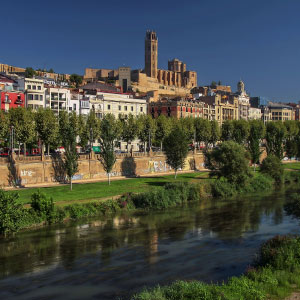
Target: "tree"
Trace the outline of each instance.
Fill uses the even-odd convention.
[[[87,131],[89,135],[89,139],[91,151],[93,150],[93,144],[98,137],[99,127],[99,120],[96,115],[94,107],[90,112],[87,118],[86,127],[87,125]]]
[[[151,142],[155,134],[155,122],[153,118],[149,115],[148,115],[143,114],[139,115],[136,121],[137,121],[138,133],[137,135],[140,141],[143,142],[144,146],[144,153],[146,150],[146,143],[148,142],[149,151],[152,143]]]
[[[20,155],[21,144],[25,145],[24,146],[24,155],[26,155],[26,143],[29,143],[33,141],[35,137],[35,126],[34,117],[32,111],[24,108],[22,107],[17,107],[19,108],[14,108],[9,110],[9,115],[10,127],[12,127],[13,126],[15,134],[15,139],[17,142],[19,146],[19,153]]]
[[[210,176],[217,176],[218,178],[225,177],[230,183],[240,185],[244,184],[250,176],[250,169],[248,165],[248,161],[246,153],[244,147],[232,141],[226,141],[221,144],[210,152],[205,152],[205,163],[207,168],[211,170]]]
[[[28,78],[32,78],[36,75],[36,71],[31,67],[27,67],[25,70],[25,77]]]
[[[184,117],[186,118],[182,118],[178,120],[177,121],[177,126],[180,126],[185,133],[190,143],[191,142],[195,139],[195,133],[194,118],[190,117]]]
[[[233,127],[232,137],[233,141],[234,141],[239,144],[245,144],[248,138],[250,129],[249,124],[250,123],[245,120],[242,119],[238,120],[234,120],[232,121]]]
[[[64,163],[64,167],[68,176],[70,184],[70,190],[72,190],[72,178],[78,170],[78,156],[76,146],[76,140],[78,132],[78,122],[77,117],[75,111],[69,114],[65,111],[61,111],[59,115],[59,128],[60,136],[62,140],[62,144],[65,150]]]
[[[126,143],[127,141],[127,153],[129,150],[129,143],[133,141],[136,137],[137,136],[138,126],[136,120],[133,116],[132,114],[129,114],[128,118],[123,120],[122,125],[122,135],[121,133],[122,138]]]
[[[199,143],[204,142],[206,149],[211,139],[211,123],[209,120],[200,118],[196,118],[194,123],[195,127],[195,132],[196,142]]]
[[[211,126],[211,133],[210,140],[209,142],[213,144],[214,147],[215,145],[220,139],[220,128],[218,122],[216,120],[212,120],[211,122],[210,120]]]
[[[276,156],[280,159],[284,158],[283,157],[283,147],[284,139],[286,135],[286,129],[282,122],[268,122],[266,126],[266,147],[268,155],[270,154],[274,154]]]
[[[184,168],[185,162],[188,152],[188,146],[189,140],[185,132],[180,128],[174,128],[166,138],[164,139],[163,144],[163,150],[166,156],[166,161],[175,171],[175,180],[177,176],[177,170],[180,168]]]
[[[2,190],[0,190],[0,233],[7,235],[8,233],[15,232],[19,230],[21,226],[21,222],[23,213],[23,209],[21,204],[18,204],[19,195],[15,192],[9,193],[10,192],[5,192]]]
[[[259,163],[260,156],[262,152],[260,149],[260,144],[265,134],[265,127],[262,121],[258,120],[251,120],[250,122],[249,120],[250,129],[248,139],[248,147],[252,162],[253,165],[254,163],[254,166]]]
[[[283,167],[281,161],[278,157],[273,154],[271,154],[267,156],[263,161],[260,168],[261,173],[268,175],[274,179],[276,183],[282,183],[283,179]]]
[[[54,73],[54,71],[51,67],[48,71],[48,73]]]
[[[78,170],[78,156],[76,146],[76,142],[74,141],[70,141],[69,140],[68,145],[65,149],[65,159],[64,164],[66,172],[67,176],[68,175],[70,183],[70,190],[72,190],[72,178]]]
[[[3,146],[5,145],[7,138],[8,140],[9,132],[9,124],[8,115],[1,110],[0,111],[0,145]]]
[[[43,149],[44,145],[47,145],[47,152],[49,156],[49,150],[51,145],[56,145],[59,143],[58,138],[58,121],[53,111],[49,108],[44,109],[40,108],[35,114],[36,131],[37,131],[39,137],[42,142],[42,151],[44,151]]]
[[[170,133],[171,129],[171,125],[169,120],[166,116],[162,115],[160,115],[156,120],[156,121],[155,140],[160,143],[160,147],[162,151],[162,147],[163,139]]]
[[[87,146],[89,141],[89,130],[87,125],[87,121],[85,117],[83,115],[79,115],[78,120],[78,130],[79,140],[79,144],[84,150]]]
[[[79,86],[82,82],[82,76],[81,76],[77,74],[71,74],[70,77],[70,79],[69,79],[72,84],[75,84],[76,88],[80,87]]]
[[[299,128],[298,123],[300,122],[292,120],[289,120],[284,122],[284,125],[286,129],[286,134],[285,145],[286,156],[290,159],[295,156],[297,155],[297,136],[299,132]]]
[[[100,153],[100,161],[103,167],[106,172],[108,177],[108,182],[110,186],[110,175],[114,165],[116,161],[116,158],[114,148],[114,144],[115,140],[119,137],[120,132],[119,127],[117,122],[112,114],[106,114],[104,118],[100,121],[100,135],[99,133],[101,150]]]
[[[233,126],[233,122],[229,120],[227,120],[223,122],[221,130],[221,140],[223,141],[227,141],[232,140],[234,127]]]
[[[212,81],[210,85],[210,87],[214,89],[215,88],[217,87],[217,82],[216,81]]]

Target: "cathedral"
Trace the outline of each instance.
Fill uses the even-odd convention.
[[[158,41],[157,37],[156,32],[147,30],[146,34],[145,43],[145,67],[144,71],[148,77],[157,79],[158,83],[165,85],[170,86],[182,87],[190,89],[197,86],[197,73],[194,71],[186,71],[186,64],[177,59],[174,59],[168,62],[168,70],[158,69]]]

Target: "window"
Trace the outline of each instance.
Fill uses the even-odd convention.
[[[41,86],[37,86],[38,90],[41,90]]]
[[[131,111],[135,110],[134,109],[133,105],[132,107],[131,105]]]
[[[143,112],[143,107],[140,107],[140,112]]]
[[[29,100],[33,100],[33,94],[29,94],[27,95],[28,99]]]
[[[124,106],[124,110],[127,111],[127,106]]]
[[[121,105],[118,106],[119,112],[121,109]]]
[[[43,95],[40,95],[40,101],[43,101]]]
[[[73,110],[76,111],[76,104],[73,104]]]
[[[36,90],[36,86],[34,84],[32,87],[33,90]]]
[[[107,109],[110,110],[111,109],[111,105],[107,105]]]
[[[27,89],[31,89],[31,85],[27,85]]]
[[[34,95],[34,100],[39,100],[39,95]]]

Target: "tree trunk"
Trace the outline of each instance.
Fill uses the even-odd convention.
[[[175,169],[175,180],[177,177],[177,169]]]
[[[26,157],[26,143],[24,143],[24,157]]]
[[[129,153],[129,142],[127,142],[127,153]]]
[[[20,141],[18,144],[18,160],[20,157],[20,147],[21,149],[20,145]]]
[[[49,153],[47,153],[49,157],[50,144],[48,143],[47,149],[48,147],[47,151],[48,150],[47,152]]]
[[[144,142],[144,155],[146,152],[146,142]]]
[[[254,172],[256,172],[256,164],[254,164]]]
[[[70,177],[70,189],[72,192],[72,177]]]
[[[160,145],[161,143],[160,150],[161,152],[162,150],[162,140],[161,142]]]
[[[110,186],[110,173],[108,173],[108,183]]]

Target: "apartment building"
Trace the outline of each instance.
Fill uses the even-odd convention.
[[[47,87],[45,91],[45,95],[46,103],[45,107],[48,107],[52,109],[56,115],[58,115],[60,111],[65,110],[65,111],[69,111],[70,96],[70,90],[65,88],[51,87]]]
[[[18,79],[19,89],[25,91],[25,103],[26,107],[33,109],[31,110],[36,110],[41,107],[41,108],[45,107],[45,94],[44,81],[40,79],[32,78],[21,78]]]
[[[238,97],[232,93],[224,92],[219,91],[218,93],[212,93],[207,96],[203,96],[199,97],[199,101],[203,102],[209,105],[210,107],[209,113],[211,121],[212,120],[216,120],[221,125],[224,121],[229,120],[237,120],[239,117],[239,106]]]
[[[136,117],[140,114],[147,113],[147,99],[139,99],[135,98],[131,95],[118,93],[112,93],[104,92],[90,91],[85,93],[84,99],[89,99],[89,105],[90,109],[94,109],[97,117],[101,119],[104,115],[109,113],[114,115],[116,119],[117,118],[127,118],[129,114],[131,114]],[[85,103],[81,100],[81,107]]]
[[[292,120],[293,114],[293,109],[291,106],[280,103],[277,103],[269,102],[268,107],[269,107],[272,118],[272,121],[281,121]]]

